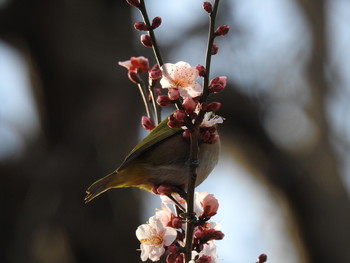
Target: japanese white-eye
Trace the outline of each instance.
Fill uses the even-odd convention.
[[[112,188],[135,187],[150,191],[155,187],[162,185],[170,185],[184,189],[187,185],[189,173],[189,166],[188,162],[190,150],[190,142],[182,137],[182,128],[170,128],[167,124],[167,119],[165,119],[146,136],[129,154],[118,168],[110,174],[95,182],[87,189],[86,193],[85,202],[88,202],[104,192]],[[220,140],[212,144],[202,143],[199,144],[199,165],[197,169],[197,175],[196,186],[204,181],[217,163],[220,149]]]

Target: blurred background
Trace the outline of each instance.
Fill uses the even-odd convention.
[[[0,196],[1,262],[36,263],[141,262],[135,232],[137,226],[145,222],[160,205],[159,197],[136,189],[122,189],[110,191],[87,205],[83,203],[85,189],[95,180],[115,169],[127,153],[144,135],[139,127],[140,118],[143,112],[141,99],[135,86],[128,81],[125,69],[117,66],[117,62],[141,55],[148,57],[153,66],[155,62],[152,52],[139,43],[139,32],[133,31],[133,22],[142,20],[140,15],[123,0],[73,0],[69,1],[17,0],[0,0],[0,169],[1,189]],[[228,24],[232,28],[226,37],[218,38],[219,53],[213,57],[212,76],[228,76],[228,88],[213,99],[223,102],[219,114],[227,119],[220,127],[222,150],[220,163],[208,179],[197,190],[213,193],[220,201],[220,210],[213,220],[220,222],[226,237],[218,245],[219,262],[242,263],[254,262],[260,253],[268,254],[268,262],[298,263],[313,262],[350,262],[350,208],[349,203],[350,181],[350,47],[350,0],[232,0],[220,2],[217,25]],[[201,8],[201,1],[177,0],[146,0],[150,16],[161,16],[164,22],[156,32],[165,62],[187,61],[192,65],[204,64],[208,16]]]

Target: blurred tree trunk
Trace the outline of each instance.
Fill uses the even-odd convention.
[[[96,0],[56,1],[34,0],[30,1],[12,0],[0,12],[0,38],[12,44],[25,54],[31,68],[35,92],[42,120],[42,133],[37,140],[29,146],[24,156],[20,161],[0,166],[3,190],[1,200],[3,209],[1,221],[3,229],[1,250],[2,260],[19,262],[137,262],[139,257],[136,251],[139,245],[133,234],[139,222],[139,200],[132,190],[114,191],[112,201],[105,195],[86,205],[83,202],[85,190],[93,181],[115,169],[137,140],[137,125],[140,111],[137,91],[127,79],[125,70],[117,67],[117,61],[129,58],[133,53],[131,46],[132,32],[126,23],[131,20],[130,7],[123,1]]]

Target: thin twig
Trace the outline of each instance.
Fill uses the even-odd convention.
[[[192,129],[190,129],[190,142],[189,175],[187,187],[187,196],[186,200],[187,204],[187,215],[188,217],[186,225],[186,233],[184,250],[185,252],[185,262],[188,263],[192,258],[193,233],[195,228],[194,219],[191,217],[194,213],[194,194],[197,176],[197,168],[199,164],[199,147],[198,143],[199,139],[199,127],[203,120],[205,112],[201,110],[196,119]],[[215,27],[215,20],[219,3],[219,0],[215,0],[213,11],[210,15],[210,21],[208,39],[207,49],[206,56],[206,75],[203,81],[203,90],[202,101],[206,101],[209,93],[208,86],[209,88],[209,80],[211,57],[211,52],[215,37],[214,33]]]
[[[203,79],[203,90],[202,101],[206,101],[209,94],[209,88],[208,90],[209,84],[209,79],[211,63],[212,49],[215,37],[215,24],[216,16],[220,0],[216,0],[214,4],[213,10],[210,14],[209,32],[208,37],[208,41],[207,46],[205,64],[206,74],[204,78]]]
[[[149,106],[147,100],[147,94],[145,94],[145,91],[144,84],[145,83],[141,82],[137,84],[138,87],[142,97],[146,111],[148,118],[152,118],[151,114],[150,113]]]
[[[150,28],[149,33],[152,43],[152,48],[155,55],[155,57],[160,68],[163,64],[163,61],[158,44],[157,43],[153,28]],[[151,27],[151,25],[146,8],[144,1],[145,0],[140,0],[140,2],[139,9],[142,15],[144,21],[147,26]]]

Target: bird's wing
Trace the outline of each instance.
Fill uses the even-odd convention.
[[[119,171],[124,169],[126,165],[145,152],[150,149],[157,144],[162,141],[182,131],[182,129],[180,128],[170,128],[167,124],[168,119],[166,118],[147,135],[141,142],[137,144],[134,148],[127,156],[123,162],[119,167],[117,170]]]

